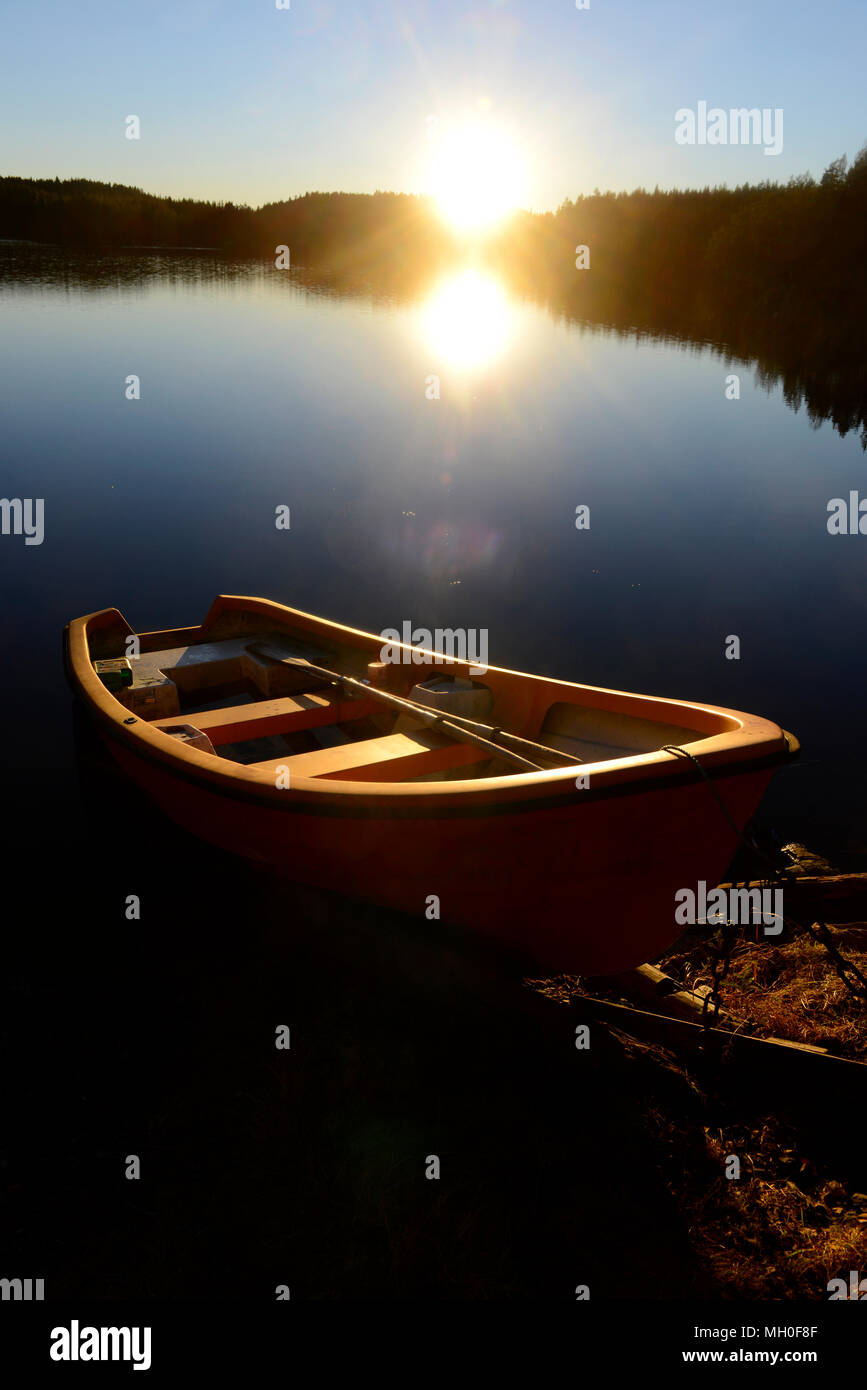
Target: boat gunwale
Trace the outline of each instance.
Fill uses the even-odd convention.
[[[97,717],[102,727],[138,757],[163,765],[171,774],[223,796],[293,812],[417,815],[518,813],[696,782],[698,772],[680,755],[663,749],[526,773],[456,781],[382,782],[293,777],[289,788],[278,787],[271,772],[221,759],[182,744],[169,745],[161,731],[127,710],[105,687],[93,669],[88,638],[92,625],[115,617],[132,633],[132,629],[116,608],[106,608],[74,620],[64,629],[64,662],[69,683]],[[776,767],[797,755],[799,741],[771,721],[722,707],[616,690],[491,666],[487,670],[504,677],[542,684],[553,691],[580,691],[621,701],[650,703],[661,717],[681,711],[727,721],[731,727],[721,733],[702,735],[684,745],[715,780]],[[144,650],[159,650],[156,641],[177,639],[174,644],[208,642],[207,631],[224,615],[238,610],[278,616],[282,624],[330,634],[335,640],[354,645],[381,647],[383,638],[261,598],[219,594],[201,625],[137,634]],[[469,674],[472,662],[448,659],[450,669]],[[590,787],[576,788],[577,777],[591,777]],[[391,644],[408,653],[423,651],[398,642]]]

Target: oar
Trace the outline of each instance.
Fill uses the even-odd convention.
[[[353,677],[328,670],[299,658],[276,658],[254,643],[246,645],[248,650],[276,664],[304,669],[335,684],[344,685],[359,698],[372,698],[393,708],[410,714],[428,727],[435,726],[456,738],[483,748],[493,755],[520,766],[527,771],[545,770],[543,766],[514,751],[513,744],[565,766],[573,766],[582,760],[545,746],[459,715],[446,714],[411,700],[381,690]]]

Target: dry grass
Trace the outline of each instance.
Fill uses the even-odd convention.
[[[691,1235],[697,1252],[729,1296],[753,1298],[822,1297],[829,1279],[867,1268],[867,1195],[818,1170],[804,1155],[804,1140],[770,1117],[755,1131],[743,1132],[734,1127],[704,1130],[707,1158],[719,1175],[725,1171],[726,1154],[737,1153],[742,1161],[740,1181],[718,1176],[707,1188],[681,1175],[672,1180],[692,1219]],[[867,1008],[841,981],[829,952],[807,930],[787,926],[781,938],[738,939],[720,989],[720,1005],[751,1032],[827,1048],[832,1053],[867,1062]],[[658,964],[689,988],[711,983],[715,944],[692,929]],[[863,973],[867,975],[867,925],[858,923],[829,929],[834,946]],[[660,1118],[660,1135],[677,1151],[677,1126]]]
[[[665,1168],[669,1187],[688,1219],[692,1246],[716,1281],[722,1297],[756,1299],[825,1299],[829,1279],[848,1276],[849,1269],[867,1269],[867,1195],[847,1188],[843,1183],[820,1173],[803,1154],[799,1136],[770,1116],[755,1129],[731,1124],[702,1130],[704,1162],[683,1164],[684,1148],[690,1148],[687,1133],[658,1112],[651,1116],[666,1150]],[[741,1160],[740,1178],[725,1178],[727,1157],[734,1154]]]
[[[640,1052],[647,1072],[645,1121],[657,1141],[661,1174],[685,1219],[692,1248],[723,1298],[767,1300],[826,1299],[828,1281],[855,1269],[867,1275],[867,1194],[865,1177],[853,1177],[852,1153],[835,1158],[815,1134],[797,1130],[773,1115],[756,1116],[742,1105],[709,1101],[688,1071],[661,1049],[642,1045]],[[721,991],[721,1004],[747,1031],[825,1047],[833,1053],[867,1061],[867,1010],[842,984],[826,951],[808,932],[787,929],[779,939],[737,940]],[[658,964],[688,988],[711,983],[715,941],[705,931],[690,929]],[[577,976],[562,976],[533,982],[534,989],[561,1003],[585,992],[623,998],[597,981],[585,988]],[[862,923],[838,932],[842,952],[867,974],[867,928]],[[740,1159],[740,1178],[725,1177],[728,1155]],[[685,1085],[672,1085],[672,1073],[678,1073]]]
[[[792,932],[788,927],[780,939],[738,940],[731,953],[728,970],[719,991],[722,1008],[758,1034],[824,1047],[838,1055],[867,1061],[867,1006],[854,996],[839,977],[829,952],[806,931]],[[711,983],[715,948],[706,935],[690,930],[658,964],[688,988]],[[867,928],[860,924],[830,930],[839,951],[867,976]]]

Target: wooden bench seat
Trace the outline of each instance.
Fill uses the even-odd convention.
[[[333,700],[311,694],[252,702],[185,715],[185,721],[208,735],[215,747],[277,734],[287,734],[324,725],[348,722],[365,718],[382,711],[382,705],[373,700]],[[176,717],[151,721],[154,728],[177,723]]]
[[[322,688],[324,681],[311,675],[307,680],[295,670],[281,665],[279,658],[294,657],[321,662],[329,659],[327,651],[287,634],[267,633],[256,639],[248,636],[145,651],[131,660],[133,684],[119,692],[117,698],[135,713],[155,724],[181,713],[181,700],[208,700],[211,690],[245,680],[257,688],[265,699],[274,699],[301,691]],[[248,649],[260,641],[278,660],[269,661]]]
[[[256,768],[272,771],[276,777],[278,768],[289,768],[290,782],[293,777],[379,781],[404,781],[422,775],[489,760],[489,754],[474,745],[450,741],[442,735],[425,730],[410,733],[398,733],[273,760],[251,764]]]

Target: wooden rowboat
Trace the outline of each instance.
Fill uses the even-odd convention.
[[[295,879],[430,919],[442,918],[489,935],[555,969],[590,974],[615,973],[652,958],[678,936],[675,893],[698,882],[718,883],[737,848],[737,835],[757,807],[775,767],[796,754],[798,742],[773,722],[714,706],[608,690],[489,667],[481,679],[471,663],[396,642],[383,664],[383,639],[261,599],[220,595],[200,626],[136,634],[115,608],[71,621],[64,633],[67,676],[117,763],[174,822],[211,843],[276,868]]]

